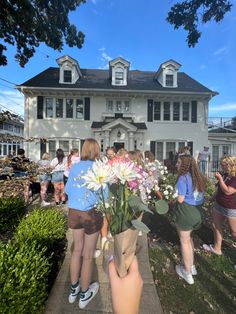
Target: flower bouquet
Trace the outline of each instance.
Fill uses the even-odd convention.
[[[108,253],[114,255],[117,271],[121,277],[125,276],[135,253],[138,231],[149,232],[148,227],[141,221],[143,212],[152,212],[149,208],[149,196],[155,184],[147,172],[143,168],[138,166],[130,160],[125,158],[116,157],[109,161],[105,158],[94,163],[92,168],[83,177],[86,187],[98,193],[98,199],[97,210],[103,213],[107,218],[109,226],[109,230],[113,237],[114,241],[114,249],[112,253],[110,249]],[[108,258],[109,256],[105,253]]]

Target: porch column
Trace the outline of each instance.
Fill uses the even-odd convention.
[[[105,133],[105,149],[110,146],[110,138],[109,134],[110,132],[106,130]]]
[[[129,132],[129,149],[130,151],[134,150],[134,133],[133,132]]]

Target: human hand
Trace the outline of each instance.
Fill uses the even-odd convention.
[[[109,264],[109,276],[111,285],[112,299],[113,309],[115,314],[139,314],[139,306],[143,284],[143,281],[139,272],[138,266],[138,262],[136,256],[135,256],[129,268],[126,276],[121,278],[117,273],[115,266],[114,258]]]
[[[220,172],[216,172],[215,174],[215,178],[219,181],[221,178],[222,180],[222,174],[221,176]]]

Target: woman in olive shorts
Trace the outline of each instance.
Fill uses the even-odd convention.
[[[68,205],[69,209],[68,222],[69,228],[72,228],[73,240],[73,250],[71,255],[70,268],[70,274],[71,284],[69,298],[69,303],[74,303],[78,294],[79,294],[79,307],[82,309],[90,302],[97,293],[100,285],[97,282],[91,283],[91,278],[94,262],[93,258],[99,233],[102,227],[103,222],[103,218],[101,214],[95,210],[96,205],[98,202],[98,197],[96,193],[88,189],[84,184],[84,180],[82,177],[92,166],[95,160],[100,158],[100,148],[96,140],[92,139],[87,139],[82,146],[81,161],[73,165],[70,171],[65,191],[68,196]]]
[[[215,176],[218,181],[218,187],[216,192],[214,196],[215,202],[213,207],[212,216],[213,221],[212,224],[214,236],[214,244],[203,244],[203,248],[204,250],[217,255],[222,255],[222,251],[221,249],[223,237],[222,226],[223,222],[227,219],[231,232],[232,236],[236,239],[236,156],[224,156],[221,160],[220,164],[223,172],[222,176],[219,172],[216,172]]]
[[[194,158],[189,155],[180,155],[176,164],[178,175],[176,188],[178,193],[177,200],[173,217],[180,239],[182,258],[183,265],[176,265],[176,273],[188,283],[193,285],[194,281],[193,276],[197,274],[196,268],[194,264],[194,247],[191,235],[192,231],[200,227],[202,221],[201,214],[201,206],[204,201],[204,191],[206,184],[206,179],[202,174],[199,169]]]

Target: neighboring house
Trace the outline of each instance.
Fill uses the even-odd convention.
[[[16,155],[18,148],[23,147],[24,126],[24,122],[22,118],[19,116],[15,114],[13,114],[8,111],[0,111],[0,156],[4,156]]]
[[[153,151],[159,160],[170,159],[182,146],[189,145],[195,158],[203,146],[208,144],[208,101],[218,93],[207,88],[184,73],[178,71],[181,65],[173,60],[166,61],[155,71],[147,71],[131,70],[129,62],[120,57],[110,61],[108,70],[94,69],[81,69],[78,62],[69,56],[64,56],[56,60],[59,67],[51,67],[16,87],[25,94],[25,138],[36,137],[45,137],[48,142],[34,143],[25,143],[26,154],[30,159],[37,160],[45,151],[49,151],[52,157],[60,146],[67,154],[72,147],[81,148],[83,141],[89,137],[96,138],[100,144],[103,154],[108,146],[114,146],[118,149],[123,147],[129,150],[139,149]]]
[[[231,120],[229,123],[221,125],[214,125],[209,129],[208,134],[208,138],[212,155],[212,170],[219,169],[219,164],[220,158],[226,155],[232,155],[236,156],[236,125],[235,120]]]

